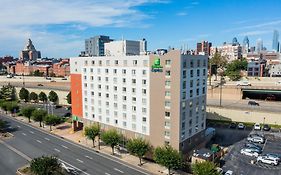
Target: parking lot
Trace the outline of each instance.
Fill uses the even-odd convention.
[[[262,154],[272,153],[276,153],[281,155],[281,133],[276,133],[261,131],[253,131],[248,128],[248,130],[242,130],[226,128],[216,128],[217,135],[214,141],[223,146],[230,148],[228,152],[225,156],[222,161],[222,167],[224,171],[231,170],[236,174],[241,175],[280,175],[281,170],[281,166],[280,164],[276,166],[266,164],[257,162],[255,164],[251,164],[251,160],[256,160],[256,158],[240,154],[240,150],[245,147],[245,144],[248,143],[247,138],[248,134],[260,134],[264,135],[266,140],[265,144],[259,144],[262,148]]]

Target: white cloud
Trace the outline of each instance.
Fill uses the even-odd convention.
[[[239,36],[253,36],[265,34],[270,33],[273,31],[271,30],[254,30],[256,31],[252,31],[244,32],[237,35]]]
[[[138,10],[134,7],[150,3],[170,3],[166,0],[117,0],[119,1],[111,0],[85,0],[81,1],[73,0],[13,0],[1,0],[0,13],[0,17],[1,21],[0,26],[0,39],[9,43],[16,43],[21,42],[22,47],[13,49],[20,49],[24,46],[23,40],[25,41],[28,37],[32,37],[33,40],[44,38],[41,42],[43,49],[49,48],[51,51],[52,41],[58,45],[62,45],[65,47],[60,49],[67,51],[65,48],[74,49],[69,46],[77,46],[77,40],[70,41],[68,38],[69,34],[59,34],[55,31],[51,32],[44,28],[51,25],[62,24],[62,25],[67,24],[73,29],[82,31],[90,27],[110,26],[113,27],[121,27],[142,26],[132,24],[140,24],[144,20],[150,18],[150,16],[141,11]],[[11,48],[6,47],[17,47],[6,43],[1,42],[0,45],[1,50],[11,50]],[[53,52],[49,51],[48,53],[55,54],[52,56],[60,56],[60,54],[56,55],[57,52]],[[83,41],[79,44],[83,47]],[[47,53],[41,52],[43,56]],[[67,43],[72,42],[72,45]],[[50,47],[44,47],[49,45]]]
[[[180,16],[186,16],[188,14],[185,12],[179,12],[175,15]]]

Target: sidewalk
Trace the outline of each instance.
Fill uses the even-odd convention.
[[[98,150],[97,141],[95,144],[96,146],[97,147],[93,148],[93,144],[91,140],[85,139],[87,138],[83,135],[83,131],[81,131],[73,132],[72,129],[71,124],[66,122],[51,128],[53,129],[50,132],[50,127],[45,125],[43,129],[41,126],[41,129],[64,138],[71,141],[76,143],[87,147],[91,149],[96,150],[107,155],[111,155],[112,153],[111,148],[112,147],[100,145],[101,150]],[[139,162],[138,158],[129,154],[119,153],[116,149],[115,154],[117,154],[113,157],[120,159],[126,163],[131,165],[132,166],[138,167],[143,169],[149,172],[154,175],[167,174],[167,169],[155,163],[146,161],[144,160],[141,162],[145,163],[140,167],[138,166]],[[20,116],[16,116],[15,119],[28,123],[28,119],[24,117]],[[31,120],[31,125],[35,127],[40,128],[39,126],[39,122],[35,122]],[[180,174],[184,174],[182,173],[174,173],[174,175]]]

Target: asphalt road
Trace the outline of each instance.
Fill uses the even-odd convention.
[[[280,109],[281,103],[281,102],[276,102],[260,101],[254,100],[259,103],[260,106],[254,106],[248,105],[248,101],[250,100],[240,100],[234,101],[236,100],[230,100],[222,99],[222,106],[228,108],[240,109],[252,111],[252,110],[265,111],[272,112],[281,113],[281,107]],[[210,106],[219,106],[220,102],[219,103],[219,99],[207,99],[207,105]]]
[[[29,82],[25,82],[25,88],[29,88],[44,89],[48,89],[57,90],[68,91],[70,90],[70,86],[69,85],[63,86],[55,86],[57,85],[53,83],[53,84],[50,82],[46,83],[42,83],[38,82],[39,83]],[[14,86],[17,87],[23,87],[23,82],[22,84],[21,80],[18,82],[11,82],[7,81],[3,82],[0,82],[0,86],[7,85],[9,83]],[[38,86],[38,84],[42,84],[44,86]]]
[[[21,155],[26,155],[22,157],[35,158],[44,155],[55,155],[66,164],[71,167],[74,167],[80,174],[91,175],[140,175],[149,174],[138,168],[130,166],[113,157],[100,153],[96,153],[96,152],[60,138],[42,131],[40,129],[32,127],[29,125],[2,115],[1,118],[6,121],[7,121],[10,126],[11,132],[14,136],[14,138],[5,141],[9,146],[21,153]],[[20,161],[16,164],[4,163],[0,163],[0,169],[8,169],[10,173],[6,175],[15,174],[16,169],[23,163]],[[1,151],[1,156],[0,161],[5,162],[7,157],[9,153]],[[15,160],[18,160],[18,155],[10,153],[11,158]],[[3,144],[1,144],[0,151]]]

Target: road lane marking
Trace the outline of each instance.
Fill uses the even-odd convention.
[[[85,174],[86,175],[90,175],[90,174],[84,171],[83,171],[80,169],[66,162],[61,159],[57,159],[60,161],[75,169]]]
[[[116,168],[114,168],[114,170],[119,172],[123,174],[124,172]]]
[[[68,147],[64,145],[61,145],[63,148],[68,149]]]
[[[35,140],[39,143],[43,143],[39,140]]]
[[[50,141],[50,139],[48,138],[44,138],[45,140]]]
[[[105,174],[106,175],[112,175],[106,172],[105,173]]]
[[[32,131],[28,131],[32,134],[34,134],[34,132]]]
[[[17,125],[18,128],[21,128],[21,126]]]
[[[85,157],[92,160],[93,158],[89,156],[86,155]]]
[[[139,169],[117,160],[113,156],[109,155],[105,155],[97,153],[94,151],[82,146],[72,142],[72,141],[62,138],[58,135],[55,135],[51,134],[44,130],[37,128],[36,127],[24,122],[4,115],[2,116],[10,120],[12,120],[17,123],[20,123],[26,126],[38,131],[38,132],[46,134],[57,139],[68,143],[72,145],[80,148],[93,154],[104,158],[108,160],[110,160],[116,163],[124,166],[141,173],[145,175],[151,175],[144,170],[146,169]],[[90,174],[86,173],[84,174],[88,175]]]
[[[7,147],[9,149],[13,151],[14,152],[28,161],[29,161],[33,160],[25,154],[13,147],[0,139],[0,143]]]
[[[61,152],[61,151],[55,148],[54,149],[55,151],[60,152]]]
[[[85,162],[79,159],[75,159],[79,162],[82,163],[83,163]]]
[[[23,132],[22,135],[26,136],[25,132],[24,134]]]

